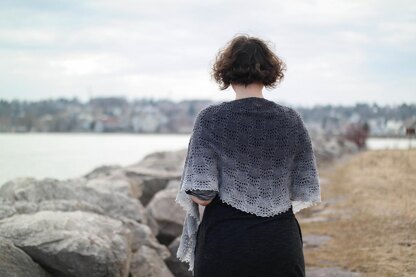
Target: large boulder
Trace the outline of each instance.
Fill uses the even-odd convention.
[[[152,153],[144,157],[140,162],[124,167],[125,173],[133,183],[135,179],[143,181],[142,185],[143,187],[143,195],[139,198],[144,207],[148,204],[154,195],[159,191],[165,189],[169,181],[173,179],[179,180],[181,177],[184,163],[187,151],[182,150],[178,151],[161,151]]]
[[[89,173],[83,176],[82,178],[86,179],[86,186],[93,187],[97,189],[103,189],[109,191],[121,193],[127,196],[135,198],[140,198],[143,193],[143,180],[139,178],[130,178],[122,167],[118,166],[102,166],[95,169]]]
[[[5,277],[9,276],[28,277],[50,277],[51,275],[45,271],[45,270],[32,260],[33,259],[23,251],[15,246],[11,241],[0,237],[0,275]]]
[[[131,247],[134,252],[138,250],[141,246],[145,245],[150,248],[154,249],[162,259],[166,259],[166,258],[170,257],[170,252],[165,245],[159,243],[149,226],[142,224],[136,222],[132,220],[126,220],[122,223],[131,231],[132,235]]]
[[[170,173],[162,172],[155,170],[144,168],[125,168],[126,175],[132,180],[136,180],[136,182],[142,182],[142,194],[139,198],[140,202],[145,206],[149,203],[155,194],[159,191],[165,189],[170,180],[174,179],[179,177]]]
[[[183,225],[184,220],[186,215],[186,211],[175,202],[175,200],[177,193],[177,186],[170,186],[170,188],[162,190],[156,193],[150,202],[145,209],[147,214],[149,218],[155,219],[159,227],[159,232],[157,236],[160,242],[167,245],[171,242],[178,236],[182,233]]]
[[[175,277],[192,277],[192,273],[189,269],[189,264],[181,261],[176,257],[177,250],[178,250],[181,237],[182,236],[179,236],[173,240],[169,246],[169,251],[171,252],[171,256],[167,259],[165,261],[166,264]]]
[[[91,211],[100,214],[105,214],[113,218],[120,219],[126,218],[135,220],[142,223],[147,223],[147,219],[143,205],[136,199],[132,198],[120,193],[105,191],[86,186],[81,179],[70,179],[62,181],[52,178],[47,178],[40,180],[33,178],[17,178],[6,183],[0,187],[0,215],[0,219],[15,213],[32,213],[41,210],[52,210],[71,211],[78,210]]]
[[[130,277],[174,277],[174,276],[158,253],[153,249],[145,245],[143,245],[140,249],[133,254],[130,271]]]
[[[90,172],[84,175],[85,178],[89,179],[93,179],[103,177],[111,176],[113,173],[122,169],[122,166],[118,165],[102,165],[104,166],[100,166],[94,169]]]
[[[54,275],[61,276],[128,276],[132,253],[130,248],[132,237],[130,230],[124,227],[120,221],[93,213],[78,211],[71,212],[51,211],[41,211],[36,213],[16,215],[0,220],[0,236],[11,240],[15,245],[23,250],[43,267]]]
[[[136,163],[127,167],[130,168],[147,168],[159,171],[160,172],[180,173],[182,171],[186,156],[187,152],[187,149],[182,149],[177,151],[157,151],[146,155],[143,159]]]
[[[310,134],[313,136],[311,137],[314,150],[317,160],[318,164],[323,163],[331,162],[336,159],[339,158],[345,154],[355,153],[359,151],[358,147],[352,142],[343,138],[339,137],[330,136],[319,132],[315,132]]]

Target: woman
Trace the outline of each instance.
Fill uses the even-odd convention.
[[[303,253],[301,229],[294,214],[300,210],[321,202],[319,178],[310,136],[300,114],[292,108],[278,104],[263,97],[262,88],[274,88],[284,78],[285,63],[272,52],[265,42],[260,39],[245,35],[235,36],[218,54],[213,67],[212,74],[222,90],[232,87],[236,94],[235,100],[211,105],[201,111],[197,116],[189,143],[181,184],[175,201],[187,211],[177,257],[182,261],[187,262],[195,277],[238,277],[305,276],[305,266]],[[205,206],[201,221],[198,205]]]

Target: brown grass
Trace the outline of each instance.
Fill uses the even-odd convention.
[[[364,276],[416,276],[416,149],[410,150],[378,150],[362,152],[336,164],[331,169],[321,169],[320,175],[325,182],[322,186],[322,198],[324,203],[301,212],[299,216],[303,234],[324,234],[333,237],[330,241],[318,248],[312,249],[305,249],[305,259],[307,266],[339,266],[354,271],[362,272]],[[325,215],[333,220],[328,222],[302,223],[302,218],[315,213],[328,212],[328,208],[335,213]],[[334,203],[325,204],[326,201],[341,196],[346,198]]]

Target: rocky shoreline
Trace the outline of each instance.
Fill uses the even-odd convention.
[[[179,186],[187,149],[178,151],[152,153],[136,164],[124,167],[113,165],[99,167],[84,176],[63,180],[51,178],[38,179],[32,178],[18,178],[8,181],[0,187],[0,276],[89,276],[145,276],[152,277],[191,276],[187,264],[180,262],[176,257],[185,211],[174,202]],[[351,142],[316,134],[311,134],[318,165],[332,161],[346,154],[357,152],[358,148]],[[200,206],[202,214],[204,208]]]

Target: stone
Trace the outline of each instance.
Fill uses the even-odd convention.
[[[97,189],[104,189],[104,190],[117,192],[133,198],[141,198],[143,191],[143,180],[136,178],[130,178],[124,169],[120,167],[98,167],[88,174],[84,176],[85,181],[85,185],[89,187],[93,187]]]
[[[119,165],[103,165],[105,166],[100,166],[94,169],[90,172],[84,175],[85,178],[90,179],[94,179],[107,176],[111,176],[113,173],[114,172],[119,170],[123,168]]]
[[[91,277],[100,276],[128,276],[131,257],[131,233],[129,229],[124,227],[120,221],[93,213],[78,211],[69,212],[53,211],[41,211],[36,213],[16,215],[0,220],[0,236],[10,240],[54,276],[87,276]]]
[[[139,199],[141,203],[145,206],[149,203],[152,198],[157,192],[166,188],[168,183],[172,180],[180,180],[181,173],[177,172],[172,172],[155,169],[142,167],[136,167],[130,166],[125,168],[125,173],[132,182],[142,182],[142,186],[143,192]]]
[[[179,190],[181,182],[179,181],[181,180],[170,180],[167,185],[166,188],[167,189],[175,189]]]
[[[168,248],[164,245],[159,243],[152,231],[148,225],[141,224],[132,220],[125,219],[123,222],[126,227],[132,232],[132,236],[131,247],[133,252],[137,251],[143,244],[155,250],[162,259],[166,259],[166,258],[170,257],[170,252]]]
[[[306,270],[305,275],[309,277],[357,277],[361,276],[361,273],[355,272],[351,272],[338,267],[328,267],[324,268],[314,267],[307,267]]]
[[[142,204],[146,207],[156,193],[166,188],[167,185],[170,180],[170,178],[160,177],[154,177],[148,176],[146,177],[141,177],[143,181],[143,193],[141,197],[139,199]]]
[[[93,211],[100,214],[104,213],[109,216],[116,219],[127,218],[135,220],[142,223],[147,223],[147,217],[143,206],[138,200],[116,192],[102,191],[86,186],[82,183],[78,183],[79,179],[70,179],[62,181],[52,178],[46,178],[39,180],[32,178],[17,178],[4,184],[0,189],[0,203],[6,203],[13,206],[17,213],[32,213],[41,210],[49,209],[52,210],[73,211],[78,209],[88,211]],[[4,212],[0,212],[0,214],[11,214],[11,210]],[[0,211],[6,209],[0,207]]]
[[[185,161],[187,150],[186,149],[182,149],[177,151],[159,151],[151,153],[147,155],[141,160],[138,162],[128,167],[133,168],[147,168],[155,170],[162,172],[175,172],[178,174],[180,174],[183,168]]]
[[[182,233],[183,228],[183,224],[186,214],[185,210],[179,205],[175,201],[177,193],[177,188],[171,188],[162,190],[156,193],[149,204],[145,207],[146,214],[150,217],[155,219],[159,227],[159,232],[157,236],[160,242],[166,245],[170,244],[174,239]]]
[[[43,268],[33,261],[31,257],[29,256],[23,251],[15,246],[11,241],[4,238],[0,237],[0,275],[5,277],[9,276],[28,277],[50,277],[52,276],[43,269]]]
[[[176,256],[176,253],[178,249],[181,237],[179,236],[169,244],[169,251],[171,252],[171,256],[167,259],[165,261],[166,264],[175,277],[192,277],[192,273],[189,269],[189,265],[185,262],[180,261]]]
[[[133,254],[130,270],[130,277],[175,277],[166,265],[161,257],[160,257],[155,250],[145,245],[143,245],[140,249]]]
[[[318,235],[310,234],[306,234],[304,235],[303,236],[303,244],[305,248],[311,248],[318,247],[325,243],[329,240],[331,239],[331,237],[326,235]]]

